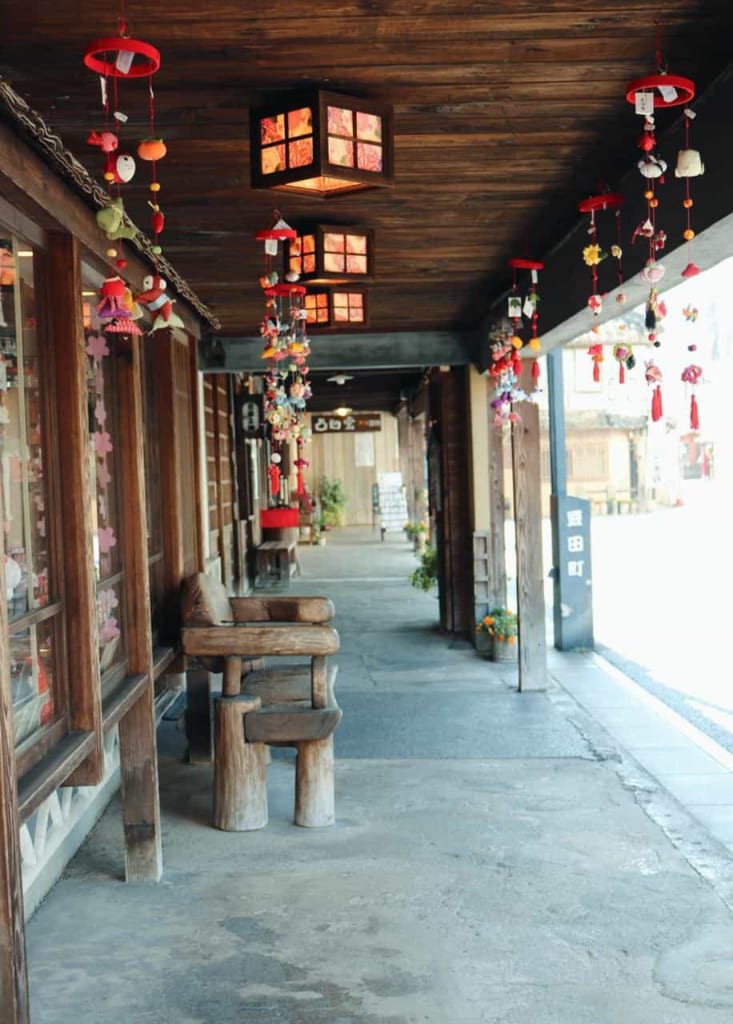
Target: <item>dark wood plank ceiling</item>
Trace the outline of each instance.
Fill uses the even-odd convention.
[[[508,282],[507,258],[512,255],[545,254],[577,220],[577,201],[605,182],[610,185],[635,162],[638,121],[623,96],[629,80],[655,70],[656,18],[660,18],[663,49],[672,71],[695,78],[700,92],[729,60],[733,7],[730,1],[588,0],[454,0],[425,0],[414,6],[399,0],[348,0],[332,7],[292,0],[252,4],[221,0],[126,0],[125,13],[131,33],[160,47],[163,63],[155,82],[158,125],[170,149],[160,169],[166,223],[164,253],[221,320],[224,336],[256,337],[262,314],[260,246],[253,234],[268,224],[275,204],[293,225],[306,220],[369,224],[376,230],[378,273],[371,290],[371,332],[474,327]],[[320,200],[249,190],[248,108],[267,92],[308,83],[389,101],[395,108],[395,187]],[[35,0],[27,4],[3,0],[0,70],[91,170],[99,176],[99,152],[84,144],[88,131],[101,123],[98,82],[80,60],[85,44],[98,35],[115,35],[118,9],[88,0]],[[132,118],[124,135],[135,140],[145,133],[145,85],[126,82],[124,107]],[[141,173],[125,191],[127,209],[141,228],[148,224],[146,184]]]

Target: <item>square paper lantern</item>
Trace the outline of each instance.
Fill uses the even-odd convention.
[[[307,325],[309,330],[327,329],[334,330],[344,330],[368,326],[367,289],[362,287],[346,285],[313,290],[309,289],[304,298],[304,306],[307,316]]]
[[[288,270],[299,274],[301,283],[308,284],[344,283],[352,281],[369,281],[373,274],[373,231],[367,228],[317,225],[310,230],[299,232],[297,238],[289,243]]]
[[[275,97],[250,112],[250,159],[252,187],[302,193],[324,197],[333,194],[372,187],[390,186],[393,180],[392,135],[392,110],[388,105],[315,89]]]

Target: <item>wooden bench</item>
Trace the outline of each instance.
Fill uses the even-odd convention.
[[[295,823],[305,827],[321,827],[335,823],[333,763],[333,733],[343,716],[333,694],[337,668],[326,659],[339,649],[338,633],[326,624],[334,614],[333,604],[325,597],[229,598],[221,583],[201,573],[185,581],[183,608],[183,652],[197,657],[209,671],[223,671],[223,695],[214,701],[214,798],[213,825],[224,830],[241,831],[262,828],[267,824],[266,746],[292,746],[296,747]],[[258,660],[265,656],[309,657],[308,664],[272,668]]]
[[[256,548],[256,577],[257,585],[261,586],[276,583],[289,582],[291,577],[300,571],[297,554],[297,544],[295,540],[281,540],[264,541]]]

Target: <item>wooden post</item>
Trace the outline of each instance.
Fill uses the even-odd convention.
[[[297,743],[295,809],[295,824],[302,827],[326,827],[335,824],[335,798],[334,773],[333,735],[325,739]]]
[[[75,238],[67,234],[50,233],[48,251],[49,279],[49,313],[58,383],[56,394],[59,428],[63,433],[63,442],[59,447],[60,472],[63,482],[62,549],[65,554],[64,567],[65,611],[68,623],[73,624],[73,643],[68,645],[70,729],[94,733],[95,743],[92,753],[69,777],[68,784],[84,786],[97,784],[102,781],[104,770],[95,570],[91,540],[93,529],[92,512],[95,500],[91,480],[88,453],[89,438],[87,382],[88,361],[85,349],[81,296],[82,286],[79,244]]]
[[[7,605],[4,600],[0,602],[0,1024],[30,1024],[29,1008],[19,830],[20,826],[17,801],[17,787],[12,712]],[[5,594],[5,565],[0,561],[0,593]]]
[[[541,516],[541,478],[539,406],[526,400],[515,407],[522,420],[512,427],[512,445],[516,542],[518,614],[519,618],[519,691],[544,690],[547,685],[547,672]],[[519,384],[528,393],[532,391],[531,360],[525,360]]]
[[[126,849],[126,879],[131,882],[158,881],[162,874],[162,858],[154,697],[150,596],[147,551],[147,536],[142,392],[139,338],[131,335],[128,347],[121,348],[118,368],[120,425],[124,442],[121,446],[121,475],[125,482],[122,512],[125,543],[123,551],[126,610],[126,637],[129,673],[147,677],[148,684],[139,699],[121,719],[119,725],[121,788],[121,797]]]
[[[238,696],[217,698],[214,703],[215,717],[214,793],[213,826],[225,831],[246,831],[262,829],[267,825],[268,817],[265,754],[265,746],[262,742],[249,743],[245,742],[243,717],[247,712],[260,709],[260,697]]]
[[[492,424],[489,429],[488,465],[490,498],[490,528],[491,546],[490,569],[490,601],[493,606],[506,607],[507,594],[505,535],[505,508],[504,453],[503,431]]]

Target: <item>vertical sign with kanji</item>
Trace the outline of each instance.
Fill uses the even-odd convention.
[[[554,611],[555,645],[560,650],[592,649],[594,645],[593,631],[590,532],[590,501],[567,495],[553,495],[551,499],[552,515],[557,524],[553,542]]]

